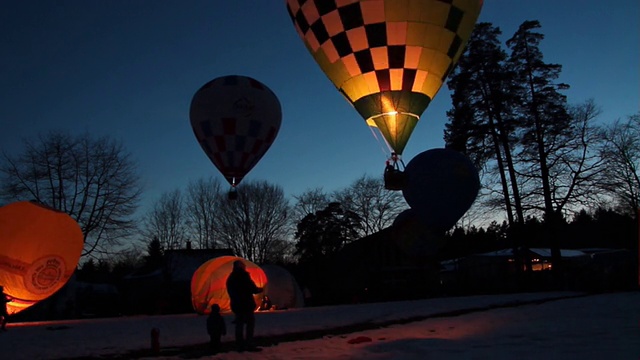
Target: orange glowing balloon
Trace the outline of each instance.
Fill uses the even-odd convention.
[[[264,271],[257,265],[243,258],[232,256],[222,256],[207,261],[196,270],[192,278],[191,285],[192,303],[194,310],[200,314],[206,314],[210,313],[210,308],[212,304],[219,304],[221,312],[230,312],[230,301],[226,287],[226,281],[233,268],[233,262],[240,259],[246,266],[246,268],[257,287],[266,287],[267,283],[267,278]],[[255,294],[254,299],[256,303],[256,310],[261,302],[263,294]]]
[[[47,298],[64,286],[75,270],[82,252],[84,239],[82,231],[76,221],[67,214],[33,202],[23,201],[0,207],[0,285],[13,300],[7,304],[8,314],[15,314]]]

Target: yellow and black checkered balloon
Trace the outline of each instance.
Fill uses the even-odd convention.
[[[296,29],[315,60],[338,89],[352,104],[369,125],[378,127],[389,145],[397,154],[401,154],[420,117],[440,88],[460,56],[478,18],[483,0],[287,0],[287,7]]]

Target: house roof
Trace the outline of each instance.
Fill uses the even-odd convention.
[[[179,250],[169,250],[165,251],[165,269],[169,275],[171,280],[175,282],[190,282],[195,271],[203,264],[207,261],[213,258],[226,255],[234,255],[232,249],[181,249]]]
[[[505,249],[497,250],[495,251],[477,254],[473,254],[470,256],[484,256],[507,257],[514,257],[513,248],[507,248]],[[560,250],[562,258],[576,257],[585,256],[588,254],[585,252],[580,250],[566,249],[562,249]],[[529,251],[542,258],[551,258],[551,250],[548,248],[530,248]]]
[[[584,251],[580,250],[568,249],[560,249],[561,257],[565,258],[586,256],[587,255]],[[549,258],[552,256],[551,253],[551,249],[545,248],[531,248],[530,250],[535,253],[539,255],[540,257]]]

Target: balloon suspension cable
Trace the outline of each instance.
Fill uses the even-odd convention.
[[[373,126],[371,126],[367,125],[372,133],[373,136],[380,145],[383,156],[387,157],[389,153],[393,153],[393,151],[391,147],[386,140],[382,136],[380,137],[379,138],[375,131]],[[385,146],[386,144],[386,149],[382,144],[384,143]]]

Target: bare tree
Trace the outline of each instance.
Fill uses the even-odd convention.
[[[640,209],[640,112],[627,117],[626,121],[617,120],[605,129],[604,134],[605,142],[602,147],[601,154],[607,165],[607,170],[606,175],[602,183],[604,188],[616,198],[617,198],[626,210],[625,212],[637,215],[637,209]]]
[[[310,214],[312,214],[325,208],[331,201],[331,196],[323,191],[322,187],[318,187],[313,189],[308,189],[300,195],[295,195],[293,196],[296,201],[292,208],[291,220],[296,225],[305,217]]]
[[[214,234],[214,220],[216,209],[216,202],[221,194],[221,183],[215,178],[201,179],[190,182],[187,188],[187,193],[185,201],[185,208],[189,226],[189,230],[192,239],[196,242],[198,247],[202,249],[213,249],[217,247]]]
[[[168,250],[180,249],[184,247],[185,242],[188,238],[187,231],[186,217],[184,213],[184,208],[182,196],[180,189],[163,193],[159,199],[155,203],[152,209],[145,215],[143,233],[148,242],[158,239],[163,249]]]
[[[133,215],[137,208],[141,193],[141,187],[134,162],[120,143],[107,137],[94,138],[87,134],[76,136],[61,132],[51,132],[46,135],[41,135],[35,140],[25,140],[25,150],[20,154],[14,156],[3,152],[2,163],[0,167],[2,178],[0,185],[0,197],[6,201],[35,200],[68,214],[78,222],[83,232],[85,245],[83,255],[107,252],[115,246],[120,245],[123,239],[130,235],[135,226]]]
[[[387,227],[391,226],[397,215],[404,210],[408,208],[400,192],[386,190],[382,179],[365,175],[355,181],[346,189],[338,191],[334,194],[335,201],[341,204],[346,211],[352,211],[360,217],[360,236],[366,236],[378,232]]]
[[[272,264],[291,264],[295,263],[297,259],[295,252],[296,252],[295,243],[287,239],[278,239],[271,242],[269,251],[267,252],[263,263]]]
[[[581,104],[568,106],[569,123],[566,129],[557,133],[549,132],[545,137],[548,181],[553,209],[556,214],[570,215],[585,207],[592,207],[598,203],[600,194],[597,188],[599,175],[604,170],[602,158],[598,152],[598,145],[601,140],[600,129],[594,125],[594,121],[601,112],[591,99]],[[531,186],[523,186],[525,199],[529,210],[539,214],[545,211],[543,189],[540,185],[540,173],[536,162],[526,158],[525,152],[525,160],[520,171],[523,181],[531,180]]]
[[[215,230],[217,238],[227,247],[232,249],[237,255],[257,263],[264,263],[275,251],[279,251],[280,246],[275,247],[274,243],[288,239],[289,228],[288,223],[289,207],[288,202],[281,187],[270,184],[264,181],[248,181],[241,184],[238,188],[238,198],[233,200],[223,196],[219,197],[216,207]]]
[[[297,240],[296,247],[296,253],[302,263],[312,263],[321,260],[327,256],[334,255],[339,251],[347,244],[358,238],[359,234],[359,229],[361,221],[358,215],[352,211],[345,210],[339,202],[332,202],[324,209],[308,215],[298,224],[295,236]]]

